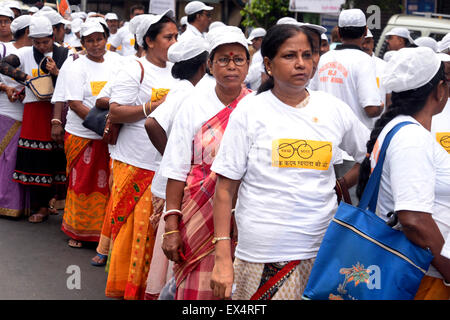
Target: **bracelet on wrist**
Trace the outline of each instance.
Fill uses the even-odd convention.
[[[214,237],[212,241],[213,244],[217,243],[218,241],[227,240],[231,240],[231,237]]]
[[[54,118],[55,119],[51,119],[51,121],[50,121],[52,125],[56,125],[57,124],[62,125],[62,121],[60,119]]]
[[[442,279],[444,285],[448,287],[450,287],[450,283],[448,283],[444,280],[446,279]]]
[[[181,232],[178,230],[173,230],[171,231],[166,232],[161,236],[162,238],[162,240],[164,240],[166,236],[172,234]]]
[[[172,215],[176,215],[180,217],[182,216],[182,214],[181,210],[176,209],[172,209],[170,210],[164,211],[162,215],[164,220],[166,220],[166,218]]]

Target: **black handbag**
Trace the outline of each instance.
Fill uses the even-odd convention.
[[[83,126],[93,131],[99,135],[99,136],[103,136],[106,124],[106,122],[109,110],[107,109],[101,109],[94,106],[95,107],[91,108],[86,117],[82,123]]]

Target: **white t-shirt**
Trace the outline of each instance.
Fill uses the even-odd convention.
[[[78,101],[82,101],[83,105],[89,108],[94,107],[97,96],[107,82],[115,77],[117,66],[121,64],[122,57],[116,53],[107,51],[104,56],[104,61],[100,63],[92,61],[86,56],[82,56],[71,63],[69,74],[71,77],[66,79],[77,85],[66,85],[65,96],[68,101],[73,100]],[[91,130],[82,125],[83,120],[69,107],[65,129],[68,133],[85,138],[98,140],[103,138]]]
[[[110,36],[108,38],[106,46],[107,50],[110,50],[111,44],[112,43],[114,38],[116,37],[118,33],[117,32],[114,34],[110,34]],[[122,47],[120,44],[119,47],[117,47],[115,52],[119,54],[123,53],[122,52]]]
[[[0,114],[11,118],[17,121],[22,121],[24,108],[24,104],[19,101],[14,102],[10,102],[6,93],[4,92],[0,92]],[[0,73],[0,82],[8,86],[16,89],[17,91],[21,91],[24,86],[20,84],[13,79]],[[9,43],[4,43],[6,51],[5,56],[7,56],[10,54],[15,54],[18,50],[13,44],[13,42],[7,42]],[[1,48],[1,54],[3,54],[3,48]]]
[[[168,62],[165,68],[161,68],[149,62],[145,57],[137,59],[142,63],[144,70],[144,77],[141,85],[141,68],[138,62],[133,60],[127,61],[127,65],[119,71],[117,78],[112,89],[112,93],[110,103],[116,102],[120,105],[127,105],[138,106],[151,100],[152,88],[159,89],[171,89],[175,83],[175,79],[171,75],[172,64]],[[161,155],[154,147],[149,139],[145,129],[145,118],[136,122],[123,124],[115,147],[111,154],[112,158],[137,167],[148,170],[156,171],[159,166]]]
[[[66,81],[71,81],[70,74],[70,70],[72,62],[76,60],[73,55],[70,55],[65,61],[60,70],[58,76],[55,87],[54,92],[52,96],[51,103],[61,102],[65,102],[67,101],[66,96]],[[65,79],[67,78],[68,80]]]
[[[447,103],[442,112],[436,115],[432,118],[431,132],[433,136],[440,145],[450,154],[450,98]]]
[[[383,60],[372,54],[372,58],[375,63],[376,70],[376,74],[377,86],[379,90],[380,94],[381,100],[385,105],[386,103],[386,97],[387,91],[384,85],[381,80],[381,77],[386,67],[387,63]],[[386,108],[386,105],[383,107]]]
[[[261,54],[260,50],[259,50],[254,53],[245,82],[245,83],[249,84],[251,90],[258,90],[259,87],[261,83],[261,66],[263,63],[263,58]]]
[[[336,180],[332,163],[337,145],[347,151],[359,162],[363,161],[366,151],[365,144],[369,137],[369,131],[356,117],[349,107],[345,103],[326,93],[317,91],[310,91],[310,101],[304,108],[294,108],[281,102],[270,90],[242,100],[231,115],[218,152],[211,169],[218,174],[234,180],[241,180],[235,216],[239,232],[239,241],[235,253],[238,258],[249,262],[262,263],[309,259],[315,257],[330,221],[337,208],[337,198],[334,189]]]
[[[128,24],[130,22],[126,22],[123,27],[120,28],[117,32],[114,37],[110,39],[110,44],[116,48],[122,47],[120,52],[119,53],[124,56],[135,55],[136,51],[134,47],[135,43],[135,39],[134,35],[130,32]]]
[[[186,39],[190,39],[194,37],[198,37],[205,38],[205,35],[192,25],[188,23],[185,31],[179,36],[178,41],[182,41],[181,40],[185,41]]]
[[[19,69],[25,73],[33,77],[38,76],[38,63],[35,61],[33,53],[33,46],[23,47],[17,50],[14,54],[19,58],[20,62]],[[35,102],[39,101],[37,98],[27,86],[25,92],[25,97],[23,103]],[[53,53],[51,52],[45,55],[52,57]],[[43,75],[42,71],[40,74]]]
[[[81,42],[81,41],[74,33],[70,33],[65,35],[64,42],[68,44],[71,48],[75,48],[82,47]]]
[[[166,132],[166,136],[169,137],[171,132],[174,119],[176,114],[180,108],[184,106],[184,102],[189,96],[194,89],[194,87],[190,81],[186,80],[178,80],[175,86],[169,93],[164,103],[159,106],[150,116],[155,119],[164,130]],[[160,166],[155,174],[152,182],[151,191],[157,197],[165,199],[166,197],[166,192],[167,178],[163,177],[161,173]]]
[[[205,74],[195,87],[199,89],[201,92],[201,90],[208,91],[212,89],[210,88],[215,88],[216,84],[216,81],[214,77],[213,76],[206,73]]]
[[[319,90],[327,92],[342,100],[350,106],[358,118],[362,122],[371,130],[374,124],[374,119],[367,116],[365,112],[364,108],[368,106],[376,106],[381,104],[380,94],[377,87],[375,63],[371,57],[361,50],[353,49],[341,49],[339,50],[331,50],[321,56],[316,73],[318,74],[310,81],[309,87],[313,90]]]
[[[164,177],[185,182],[191,167],[191,161],[194,152],[198,153],[200,150],[193,150],[193,141],[195,136],[205,122],[209,120],[226,107],[219,99],[216,94],[215,87],[211,87],[206,91],[196,86],[193,92],[186,100],[183,106],[177,113],[173,122],[171,133],[169,137],[161,164],[161,172]],[[197,163],[202,160],[199,158]]]
[[[381,178],[377,207],[377,214],[387,222],[387,213],[404,210],[431,213],[445,239],[450,234],[450,156],[435,140],[432,135],[413,118],[409,116],[399,115],[387,124],[380,134],[371,157],[372,169],[376,164],[373,156],[377,156],[386,135],[396,124],[405,121],[411,121],[419,125],[412,124],[403,127],[393,137],[387,150]],[[442,277],[431,265],[428,274],[435,277]]]

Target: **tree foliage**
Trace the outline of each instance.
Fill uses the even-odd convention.
[[[245,5],[245,7],[241,10],[241,14],[243,17],[242,25],[246,27],[262,27],[267,29],[274,25],[279,18],[287,16],[292,16],[292,14],[289,10],[289,0],[252,0]]]

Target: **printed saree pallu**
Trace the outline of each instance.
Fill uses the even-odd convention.
[[[25,193],[22,185],[12,180],[16,164],[16,158],[21,126],[21,122],[15,120],[3,115],[0,115],[0,216],[20,217],[25,209]]]
[[[109,195],[109,154],[107,146],[102,140],[93,140],[76,136],[66,133],[65,138],[65,148],[67,160],[67,165],[68,187],[62,227],[62,231],[73,239],[80,241],[90,241],[95,242],[99,241],[101,231]]]
[[[128,300],[144,300],[146,283],[153,251],[155,238],[155,232],[150,222],[150,217],[153,211],[152,203],[151,184],[154,175],[153,171],[143,169],[115,160],[113,164],[113,183],[110,207],[112,251],[109,261],[109,270],[106,288],[106,297],[121,298]]]
[[[175,264],[174,268],[177,290],[175,300],[209,300],[216,299],[210,287],[210,278],[214,265],[214,246],[212,242],[214,230],[213,215],[213,199],[216,182],[216,175],[210,169],[228,122],[231,113],[241,99],[251,91],[243,89],[239,97],[204,124],[194,138],[194,146],[193,163],[187,178],[182,207],[182,217],[179,228],[183,243],[186,260],[180,264]]]

